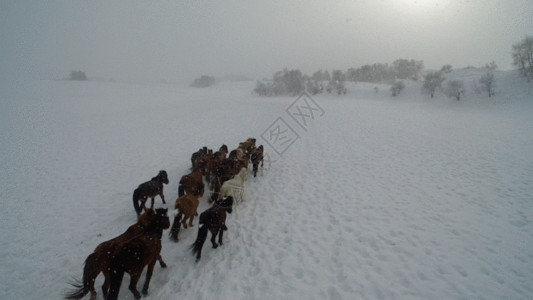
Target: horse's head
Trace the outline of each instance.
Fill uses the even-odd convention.
[[[157,208],[155,214],[156,215],[155,220],[156,227],[164,229],[168,229],[170,226],[170,222],[169,218],[167,214],[168,213],[168,209],[166,208]]]
[[[194,195],[201,196],[204,194],[204,184],[202,183],[198,183],[195,189],[194,194]]]
[[[219,207],[225,208],[228,213],[232,213],[233,197],[231,196],[227,196],[227,197],[220,199],[215,202]]]
[[[223,144],[219,149],[220,152],[223,152],[228,153],[228,149],[227,145]]]
[[[154,209],[146,208],[145,207],[145,211],[139,217],[137,223],[138,224],[141,226],[146,228],[147,227],[152,223],[156,216],[156,213],[152,210]]]
[[[159,181],[165,184],[168,184],[169,182],[167,172],[165,170],[161,170],[158,175],[157,178],[158,176]]]

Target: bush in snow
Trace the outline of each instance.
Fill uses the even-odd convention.
[[[405,85],[403,81],[397,81],[391,86],[390,90],[392,94],[392,96],[396,96],[400,94],[400,93],[405,87]]]
[[[70,80],[87,80],[86,74],[82,71],[72,71],[69,76]]]
[[[215,78],[212,76],[204,75],[200,77],[195,79],[191,84],[192,87],[204,88],[212,85],[215,84]]]

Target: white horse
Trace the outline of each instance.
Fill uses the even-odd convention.
[[[231,179],[224,182],[220,189],[218,199],[224,198],[228,196],[232,196],[238,204],[244,201],[245,183],[247,179],[248,175],[248,171],[246,168],[242,168],[238,174]]]

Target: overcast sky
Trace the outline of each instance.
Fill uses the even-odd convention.
[[[503,70],[512,69],[511,46],[528,35],[533,35],[533,0],[376,0],[344,1],[331,0],[279,1],[266,0],[218,1],[39,1],[0,0],[0,72],[4,75],[20,74],[37,78],[65,78],[73,70],[83,70],[89,76],[109,79],[162,80],[191,80],[200,75],[242,74],[255,78],[271,77],[272,73],[283,68],[297,68],[307,73],[320,69],[346,69],[379,62],[388,64],[399,58],[423,60],[427,69],[435,69],[450,63],[453,67],[480,66],[494,60]]]

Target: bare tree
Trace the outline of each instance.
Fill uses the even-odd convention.
[[[533,37],[527,37],[519,43],[513,45],[512,48],[513,64],[518,67],[520,71],[527,79],[529,81],[533,80]]]
[[[495,83],[494,74],[489,70],[483,75],[482,76],[479,81],[481,84],[484,90],[486,90],[488,93],[489,98],[494,95],[494,89]]]
[[[447,86],[445,90],[445,94],[450,97],[454,97],[459,101],[462,94],[464,94],[464,85],[463,81],[457,80],[450,80],[447,82]]]
[[[429,93],[431,98],[433,98],[436,90],[437,88],[441,87],[443,80],[444,82],[444,77],[442,76],[442,72],[438,71],[436,72],[429,73],[424,76],[423,91]]]

